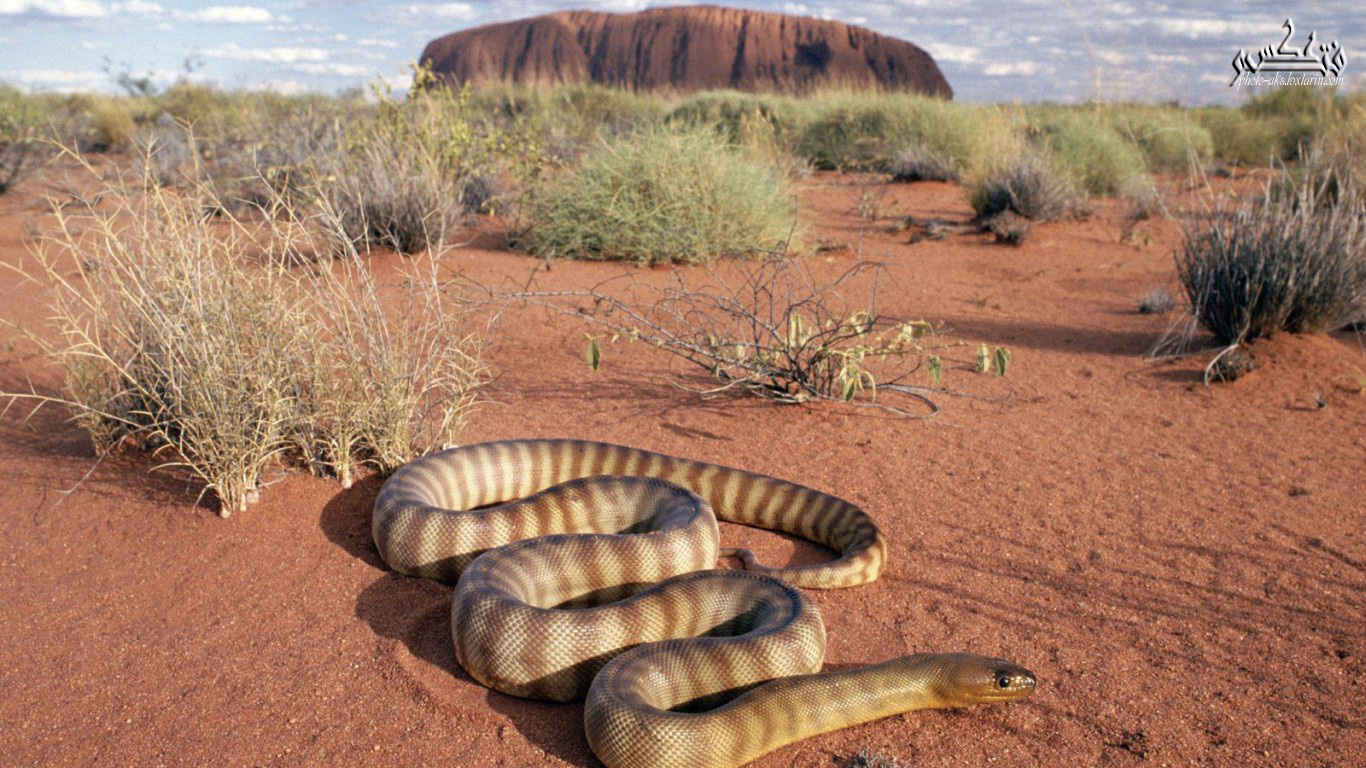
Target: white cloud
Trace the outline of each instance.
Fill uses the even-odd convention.
[[[1258,21],[1231,19],[1173,19],[1159,18],[1150,21],[1164,34],[1192,39],[1211,37],[1251,36],[1258,39],[1266,38],[1268,42],[1278,42],[1282,34],[1277,24]]]
[[[318,75],[328,75],[348,77],[370,77],[376,74],[374,68],[336,62],[301,62],[293,65],[290,69],[307,74]]]
[[[193,21],[213,23],[248,24],[271,22],[275,17],[266,9],[254,6],[211,6],[201,10],[189,12],[178,12],[177,17]]]
[[[1128,57],[1125,53],[1115,50],[1101,49],[1094,52],[1095,58],[1104,63],[1115,66],[1120,66],[1124,64],[1128,61]]]
[[[394,48],[399,47],[397,43],[391,40],[368,38],[364,38],[357,41],[357,44],[364,47],[375,47]]]
[[[250,90],[271,92],[286,95],[300,95],[310,93],[313,89],[306,84],[296,80],[286,80],[268,79],[251,84]]]
[[[991,63],[984,68],[983,72],[988,76],[1035,75],[1039,68],[1036,62],[1025,60]]]
[[[320,48],[298,47],[244,48],[232,42],[200,52],[204,57],[243,61],[292,64],[302,62],[326,62],[329,56],[329,51]]]
[[[1145,55],[1147,60],[1153,62],[1163,64],[1189,64],[1195,62],[1191,56],[1182,54],[1167,54],[1148,52]]]
[[[980,59],[980,48],[973,46],[960,45],[935,41],[926,41],[923,45],[936,60],[964,64],[977,63]]]
[[[107,15],[107,11],[102,4],[93,0],[0,0],[0,16],[13,15],[28,15],[58,18],[97,18]]]
[[[122,13],[153,16],[162,14],[166,11],[165,7],[157,3],[144,0],[130,0],[126,2],[114,3],[110,9],[115,13]]]
[[[111,83],[108,73],[94,71],[79,71],[55,69],[33,69],[4,74],[4,79],[12,81],[24,88],[68,92],[107,90]]]
[[[404,10],[410,16],[421,16],[460,20],[471,20],[477,16],[478,12],[470,3],[456,3],[428,4],[409,4]]]

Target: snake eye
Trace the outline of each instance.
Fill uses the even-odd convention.
[[[997,682],[1000,688],[1005,689],[1010,687],[1010,680],[1008,676],[1003,674],[998,677]]]

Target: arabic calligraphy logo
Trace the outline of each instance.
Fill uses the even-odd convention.
[[[1311,31],[1305,44],[1301,49],[1287,45],[1294,34],[1293,20],[1287,18],[1283,26],[1287,33],[1278,46],[1265,46],[1254,54],[1242,48],[1233,58],[1232,65],[1236,74],[1230,86],[1242,84],[1335,84],[1346,64],[1346,58],[1337,40],[1315,46],[1317,32]],[[1263,72],[1288,73],[1317,73],[1318,77],[1267,78],[1257,77]]]

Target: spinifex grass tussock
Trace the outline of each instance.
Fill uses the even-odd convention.
[[[908,146],[917,145],[961,172],[981,170],[989,165],[998,149],[1013,142],[1018,132],[1018,121],[1005,111],[908,94],[854,92],[828,95],[797,110],[793,114],[809,114],[795,140],[795,150],[821,168],[829,168],[889,172],[897,155]]]
[[[898,153],[892,161],[888,169],[894,181],[914,182],[919,181],[959,181],[960,173],[953,163],[933,153],[923,145],[918,143],[907,146]]]
[[[1178,272],[1196,319],[1222,344],[1235,345],[1274,335],[1277,331],[1304,332],[1329,331],[1366,318],[1366,193],[1350,170],[1337,163],[1320,164],[1312,159],[1307,164],[1312,171],[1300,179],[1285,171],[1256,198],[1188,218],[1183,243],[1177,254]]]
[[[587,156],[581,166],[550,180],[524,204],[529,226],[519,243],[543,258],[574,258],[633,261],[645,264],[702,262],[713,256],[744,256],[788,248],[795,224],[795,198],[781,171],[747,156],[712,129],[665,125],[606,143]]]
[[[428,269],[411,266],[403,284],[388,291],[379,286],[354,248],[339,261],[309,261],[318,227],[279,204],[252,217],[235,218],[211,198],[205,184],[177,190],[145,179],[110,182],[98,207],[54,206],[59,232],[37,254],[30,276],[49,291],[54,336],[36,336],[65,375],[65,392],[54,396],[21,395],[66,404],[102,454],[129,439],[166,457],[166,464],[189,469],[219,499],[221,515],[241,510],[256,496],[268,465],[294,463],[327,470],[349,483],[354,465],[369,464],[387,472],[422,451],[450,442],[461,426],[482,378],[478,344]]]
[[[1007,211],[1011,211],[1032,221],[1049,221],[1076,214],[1083,209],[1084,202],[1067,177],[1056,170],[1050,157],[1042,151],[1026,147],[997,167],[987,172],[974,182],[970,191],[970,200],[979,221],[987,221]]]

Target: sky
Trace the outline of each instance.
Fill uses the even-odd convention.
[[[912,42],[932,53],[960,100],[993,103],[1102,100],[1178,101],[1184,104],[1240,103],[1251,91],[1231,87],[1233,57],[1242,49],[1253,51],[1282,42],[1285,19],[1292,18],[1296,30],[1290,45],[1301,47],[1312,30],[1320,43],[1338,41],[1347,63],[1342,73],[1347,88],[1366,88],[1366,13],[1360,1],[1173,3],[1144,0],[1021,0],[1013,3],[972,0],[876,0],[865,2],[714,1],[710,3],[844,21]],[[0,0],[0,81],[27,90],[118,91],[114,76],[124,72],[165,86],[181,78],[227,88],[331,93],[384,79],[400,84],[428,40],[465,28],[568,9],[589,9],[620,12],[684,4],[678,0],[469,0],[445,3],[363,2],[352,0],[123,0]]]

